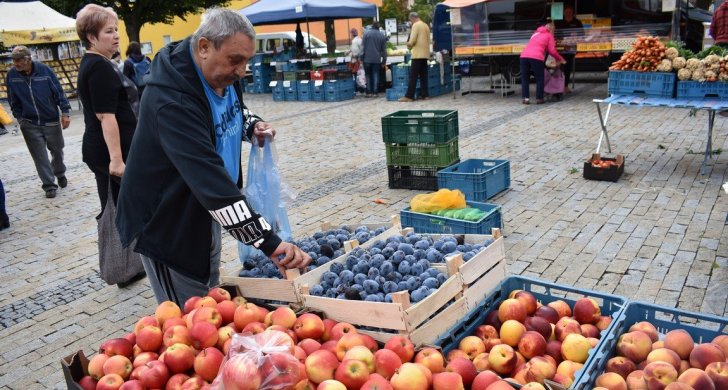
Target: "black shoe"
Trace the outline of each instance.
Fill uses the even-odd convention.
[[[141,271],[141,272],[133,277],[129,280],[124,282],[117,283],[117,287],[120,288],[124,288],[142,279],[146,276],[146,272],[145,271]]]
[[[48,189],[50,190],[46,190],[45,193],[46,198],[55,198],[56,196],[57,190],[55,189]]]
[[[3,230],[10,227],[8,215],[4,215],[1,219],[0,217],[0,230]]]
[[[58,184],[60,188],[64,188],[67,187],[68,182],[66,177],[64,176],[60,176],[62,177],[58,177]]]

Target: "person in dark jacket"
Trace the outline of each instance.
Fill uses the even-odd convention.
[[[555,21],[554,23],[557,34],[556,38],[563,39],[568,37],[577,39],[582,38],[584,34],[582,22],[575,17],[575,11],[572,5],[566,4],[563,9],[563,19]],[[563,53],[562,55],[565,61],[563,68],[565,79],[565,92],[569,93],[570,91],[569,86],[574,65],[575,57],[575,53]]]
[[[380,70],[386,66],[387,54],[386,45],[387,37],[379,30],[380,26],[379,22],[375,21],[370,29],[366,30],[363,35],[362,42],[362,60],[366,77],[367,92],[366,97],[378,97]]]
[[[152,64],[153,77],[147,85],[119,196],[116,222],[123,246],[133,245],[136,252],[140,253],[157,301],[171,300],[181,305],[191,296],[204,295],[219,279],[221,226],[238,240],[261,250],[281,269],[305,267],[312,259],[292,243],[283,242],[273,231],[269,223],[252,208],[242,193],[241,154],[241,141],[256,137],[263,143],[266,136],[275,136],[275,129],[250,112],[243,102],[240,80],[244,75],[247,63],[255,54],[255,31],[248,19],[235,11],[212,7],[203,15],[201,24],[193,35],[181,41],[170,43],[159,51]]]
[[[141,45],[137,42],[131,41],[127,49],[126,54],[127,58],[124,62],[123,69],[123,74],[128,78],[133,81],[137,88],[139,96],[141,97],[146,83],[146,78],[151,65],[151,59],[148,57],[143,55],[141,51]]]
[[[42,183],[46,198],[55,198],[58,187],[64,188],[67,184],[66,167],[63,161],[64,140],[62,130],[70,126],[70,105],[56,76],[51,68],[40,62],[32,61],[31,54],[26,46],[16,46],[11,53],[13,66],[7,73],[8,98],[11,110],[18,123]],[[46,148],[50,151],[51,160],[49,160]],[[59,121],[59,107],[61,112]]]

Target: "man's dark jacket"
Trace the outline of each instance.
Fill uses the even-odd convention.
[[[33,61],[30,75],[21,74],[14,66],[7,72],[6,83],[9,89],[8,100],[14,117],[18,120],[26,120],[36,125],[53,125],[59,123],[58,107],[65,114],[69,113],[71,108],[60,83],[52,69],[43,63]]]
[[[156,55],[151,68],[151,77],[142,99],[139,119],[122,181],[116,221],[123,246],[128,246],[136,239],[135,251],[168,266],[174,270],[204,283],[209,280],[210,266],[211,229],[213,218],[237,239],[260,249],[269,256],[282,242],[262,217],[253,211],[241,193],[242,177],[231,179],[215,147],[215,138],[211,110],[191,55],[189,38],[182,41],[170,43]],[[261,119],[249,113],[243,104],[240,84],[235,84],[243,112],[244,134],[250,138],[254,124]]]

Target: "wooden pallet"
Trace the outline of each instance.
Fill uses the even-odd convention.
[[[308,273],[302,275],[298,269],[287,270],[285,279],[255,278],[237,276],[242,268],[238,265],[233,272],[227,273],[221,269],[221,283],[225,283],[236,285],[239,289],[243,297],[267,301],[272,301],[288,303],[301,303],[299,292],[300,288],[297,282],[299,278],[324,268],[328,270],[327,266],[319,267]],[[390,227],[391,232],[397,232],[400,230],[398,217],[389,223],[361,224],[355,226],[365,226],[372,230],[383,227]],[[321,226],[322,231],[330,230],[333,226],[327,222],[323,222]],[[386,235],[388,230],[378,236],[371,238],[369,242],[375,241],[381,237]],[[344,245],[345,252],[349,252],[353,247]]]
[[[499,229],[493,229],[493,235],[464,235],[465,243],[481,243],[492,237],[495,241],[467,262],[463,262],[462,255],[448,257],[446,265],[434,265],[448,274],[448,279],[432,294],[419,303],[411,304],[409,295],[406,291],[393,294],[393,303],[344,300],[315,296],[308,294],[309,287],[319,282],[323,274],[330,266],[321,267],[299,278],[301,299],[305,307],[322,312],[329,318],[350,323],[358,327],[373,327],[381,330],[358,330],[362,333],[368,334],[378,341],[385,342],[395,334],[407,335],[416,346],[431,343],[461,319],[505,278],[505,254],[504,243]],[[379,239],[384,239],[396,234],[405,234],[412,229],[394,232],[390,229]],[[334,260],[341,263],[346,262],[344,257]],[[440,235],[433,235],[436,240]],[[365,244],[364,248],[371,247]]]

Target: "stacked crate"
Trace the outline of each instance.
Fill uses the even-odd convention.
[[[389,187],[402,189],[433,190],[438,189],[437,175],[438,171],[459,161],[458,135],[459,131],[457,111],[449,110],[411,111],[399,111],[382,117],[382,136],[385,143],[388,171]]]
[[[448,65],[443,68],[443,73],[442,78],[440,72],[440,66],[436,64],[428,66],[428,96],[433,97],[452,92],[453,90],[453,83],[452,68]],[[407,65],[399,65],[391,67],[392,79],[392,88],[386,90],[387,100],[391,101],[395,101],[405,96],[408,85],[410,67]],[[418,78],[414,98],[419,98],[421,95],[420,83]],[[455,83],[455,90],[460,90],[460,82],[456,78]]]

